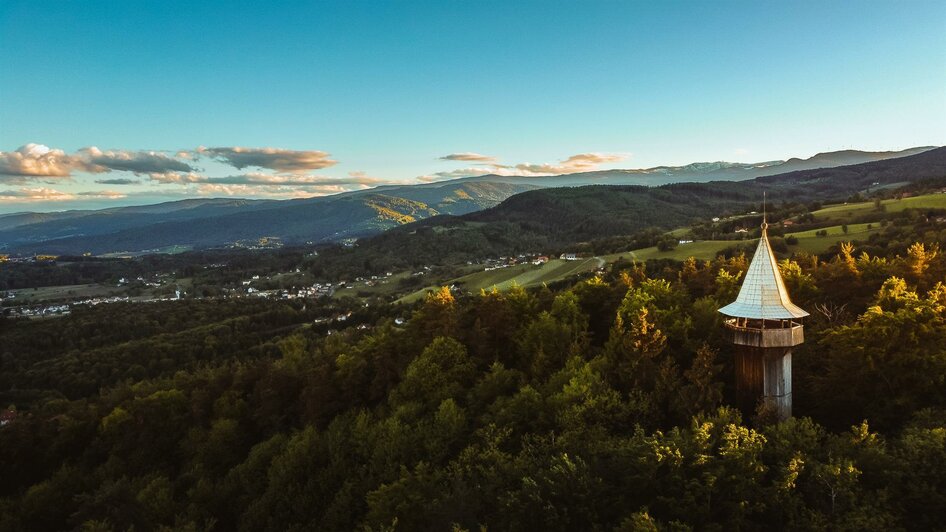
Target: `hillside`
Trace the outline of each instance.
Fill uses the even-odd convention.
[[[871,162],[826,169],[805,170],[758,178],[754,181],[767,187],[797,188],[808,196],[839,195],[868,191],[872,188],[889,188],[912,183],[932,182],[939,183],[946,177],[946,148],[937,148],[912,156]]]
[[[772,203],[836,200],[864,190],[870,183],[938,183],[946,186],[946,148],[938,148],[918,155],[827,170],[803,171],[740,182],[682,183],[654,187],[632,186],[593,186],[536,190],[514,196],[493,208],[459,217],[440,216],[398,228],[359,242],[355,249],[333,250],[323,266],[328,274],[344,271],[372,272],[403,269],[433,263],[456,263],[484,257],[538,250],[581,249],[596,253],[609,253],[607,242],[616,239],[624,250],[653,246],[662,232],[696,222],[760,209],[762,192],[766,190]],[[628,237],[648,230],[651,234],[636,238]]]
[[[375,234],[396,226],[441,214],[464,214],[493,206],[514,194],[535,187],[500,183],[449,183],[437,185],[386,187],[337,195],[299,200],[276,201],[216,200],[176,208],[181,202],[147,207],[131,207],[101,211],[75,211],[58,216],[42,214],[38,223],[15,223],[34,214],[10,215],[11,220],[4,226],[5,217],[0,220],[0,246],[21,253],[102,253],[162,248],[167,246],[212,247],[243,240],[256,240],[262,237],[274,237],[293,243],[335,241]]]
[[[180,217],[204,216],[217,210],[224,211],[229,208],[233,209],[254,206],[262,206],[274,202],[263,200],[211,198],[207,199],[189,199],[150,205],[122,207],[96,210],[73,210],[43,213],[27,212],[0,215],[0,232],[18,227],[43,225],[49,234],[71,225],[83,228],[87,231],[92,230],[98,225],[121,223],[127,219],[127,223],[148,224],[151,216]]]

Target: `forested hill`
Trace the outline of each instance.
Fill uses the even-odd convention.
[[[845,195],[869,189],[876,186],[888,187],[928,181],[938,183],[946,179],[946,147],[940,147],[912,156],[837,167],[798,171],[782,174],[757,178],[752,181],[766,187],[773,186],[791,188],[806,197],[830,195]]]
[[[568,242],[631,232],[648,227],[668,228],[686,225],[696,219],[726,214],[733,209],[742,209],[753,204],[761,205],[763,190],[773,202],[837,200],[875,188],[940,180],[946,185],[946,148],[939,148],[913,156],[828,169],[807,170],[737,182],[679,183],[654,187],[632,186],[591,186],[575,188],[543,189],[515,195],[494,208],[466,215],[461,219],[474,222],[511,222],[526,226],[539,226],[552,235],[553,240]],[[423,225],[436,225],[440,220],[432,220]]]
[[[344,271],[373,272],[438,263],[458,262],[501,254],[553,250],[567,246],[574,250],[578,244],[611,239],[625,239],[648,229],[652,239],[664,231],[714,217],[721,217],[761,209],[762,191],[767,191],[770,202],[780,204],[844,199],[872,188],[904,186],[917,187],[946,186],[946,148],[939,148],[914,156],[823,170],[813,170],[759,178],[742,182],[680,183],[655,187],[633,186],[594,186],[535,190],[516,195],[493,208],[457,217],[441,216],[396,228],[377,236],[361,240],[354,249],[335,249],[326,254],[322,266],[328,275]],[[624,249],[651,246],[655,243],[634,238],[620,242]]]

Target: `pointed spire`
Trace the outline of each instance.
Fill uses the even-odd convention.
[[[767,236],[767,225],[764,212],[760,243],[755,252],[736,300],[732,303],[720,309],[720,312],[728,316],[755,319],[786,319],[799,318],[810,315],[791,301],[778,268],[777,262]]]
[[[767,227],[767,221],[766,198],[766,192],[767,191],[763,190],[763,232],[764,234]]]

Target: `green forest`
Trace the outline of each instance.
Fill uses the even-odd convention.
[[[615,263],[607,273],[558,289],[487,291],[466,295],[441,288],[411,308],[351,303],[351,318],[331,333],[314,321],[329,310],[296,302],[191,301],[91,307],[56,320],[0,321],[0,399],[19,415],[0,432],[0,530],[810,530],[931,530],[946,521],[946,258],[937,246],[916,243],[897,256],[868,255],[845,243],[830,260],[799,254],[779,264],[794,301],[812,314],[805,322],[807,342],[794,351],[795,418],[778,423],[763,410],[741,413],[728,406],[732,395],[732,358],[717,309],[734,298],[748,262],[744,254],[708,261]]]

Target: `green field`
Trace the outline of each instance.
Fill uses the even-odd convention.
[[[375,281],[374,286],[367,286],[366,281],[358,282],[351,282],[344,288],[336,290],[335,297],[348,296],[355,297],[359,297],[359,294],[366,294],[372,296],[381,296],[394,293],[398,290],[399,283],[402,279],[410,277],[411,272],[405,271]]]
[[[457,280],[470,290],[476,290],[495,287],[502,289],[510,287],[513,283],[523,286],[535,286],[565,278],[581,273],[592,271],[599,267],[604,265],[604,261],[597,258],[591,258],[574,261],[555,259],[541,265],[526,264],[487,272],[478,272],[461,278]]]
[[[72,299],[109,296],[122,292],[124,288],[94,284],[86,284],[82,285],[69,285],[12,290],[17,296],[8,303],[17,305],[65,299]]]
[[[714,259],[719,252],[728,247],[749,242],[753,240],[722,240],[718,241],[699,241],[688,244],[679,245],[674,249],[666,252],[658,250],[655,246],[631,251],[601,256],[601,258],[610,263],[622,258],[644,262],[651,259],[671,259],[681,261],[691,257],[699,259]]]
[[[829,206],[814,212],[815,219],[819,221],[840,221],[875,212],[874,202],[864,202]],[[939,208],[946,209],[946,194],[939,193],[911,197],[898,200],[894,199],[882,200],[886,212],[898,212],[910,208],[918,209]]]
[[[819,254],[827,252],[830,247],[841,241],[866,240],[871,234],[880,232],[881,228],[878,223],[869,224],[864,223],[860,224],[849,224],[847,234],[843,231],[841,225],[787,234],[786,236],[795,236],[798,240],[798,244],[789,247],[793,250],[803,250],[810,253]],[[815,235],[818,230],[826,230],[828,234],[822,237]],[[872,226],[869,230],[868,225]]]
[[[563,279],[576,274],[592,271],[606,263],[602,258],[590,258],[574,261],[569,261],[558,259],[554,259],[542,265],[524,264],[487,271],[482,270],[442,283],[446,285],[458,284],[465,290],[475,292],[481,289],[490,289],[495,286],[499,289],[506,289],[515,284],[525,287],[535,286]],[[399,302],[412,302],[424,296],[427,292],[435,287],[429,286],[401,298]]]
[[[869,224],[867,223],[859,224],[848,224],[848,233],[845,235],[841,225],[793,233],[786,233],[786,236],[794,236],[799,239],[822,238],[826,238],[815,235],[817,231],[823,230],[827,231],[827,237],[842,236],[852,237],[856,235],[863,236],[879,231],[880,227],[878,223]],[[868,229],[868,225],[872,225],[872,229]]]
[[[184,245],[172,245],[166,247],[143,251],[131,252],[120,252],[106,253],[98,256],[105,258],[128,258],[154,254],[180,254],[192,250],[194,246]]]
[[[848,233],[842,232],[842,224],[824,228],[828,232],[827,236],[820,237],[815,234],[818,229],[786,234],[788,236],[794,236],[800,240],[797,245],[791,246],[792,250],[803,250],[810,253],[819,254],[827,252],[829,248],[841,241],[866,240],[871,234],[880,232],[881,228],[878,222],[873,222],[871,229],[867,228],[868,223],[848,224]],[[872,202],[856,203],[830,206],[814,212],[815,219],[820,222],[829,221],[841,223],[849,219],[876,214],[879,219],[881,214]],[[897,212],[909,209],[928,209],[933,208],[946,209],[946,194],[928,194],[919,196],[900,199],[890,199],[881,201],[885,212]]]

